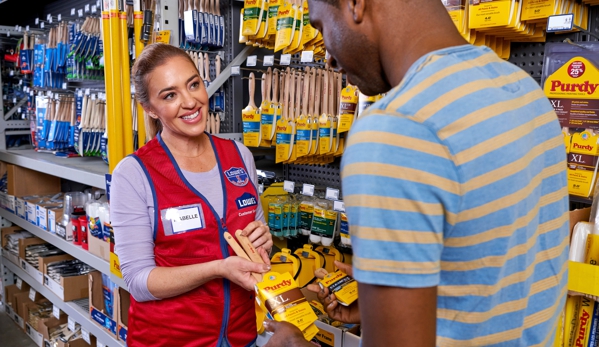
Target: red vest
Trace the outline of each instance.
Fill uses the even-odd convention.
[[[225,241],[223,234],[226,230],[234,235],[235,230],[244,228],[254,220],[258,202],[257,191],[248,174],[245,164],[235,142],[214,137],[210,137],[217,158],[224,198],[224,218],[220,219],[214,209],[204,197],[187,182],[169,150],[159,135],[133,154],[147,175],[153,191],[155,211],[154,224],[155,246],[154,250],[156,265],[162,267],[173,267],[207,262],[225,258],[235,254]],[[226,340],[231,347],[242,347],[254,343],[257,334],[254,307],[254,294],[225,279],[215,279],[187,293],[172,298],[148,302],[136,302],[132,296],[130,305],[127,345],[131,347],[141,346],[218,347]],[[198,211],[203,215],[201,229],[181,230],[180,224],[174,225],[165,214],[169,208],[177,208],[181,211],[196,211],[189,216],[195,216]],[[182,215],[181,220],[188,217]]]

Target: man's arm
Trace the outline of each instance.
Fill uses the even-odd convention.
[[[437,287],[416,288],[389,287],[364,284],[359,284],[360,313],[363,333],[362,340],[362,346],[375,347],[386,347],[390,346],[397,347],[409,346],[434,347],[436,340],[436,317]],[[361,298],[367,298],[364,302]]]

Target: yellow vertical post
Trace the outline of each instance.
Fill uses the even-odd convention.
[[[123,143],[124,141],[123,131],[122,100],[121,62],[121,45],[119,31],[119,13],[117,0],[110,0],[110,25],[111,57],[113,64],[110,72],[112,75],[112,87],[113,91],[112,96],[114,122],[115,126],[113,130],[113,138],[108,138],[109,149],[114,149],[115,157],[109,159],[110,172],[115,168],[118,163],[125,155]]]
[[[104,53],[105,86],[107,97],[107,122],[108,144],[109,173],[112,173],[113,170],[121,156],[121,155],[118,151],[118,146],[114,145],[117,140],[118,135],[115,131],[120,128],[120,125],[117,121],[116,112],[114,108],[114,84],[112,71],[114,64],[112,57],[112,50],[113,44],[111,39],[110,24],[110,0],[104,0],[102,15],[102,33]]]
[[[141,41],[141,34],[143,22],[143,13],[140,6],[140,0],[134,0],[134,28],[135,56],[136,58],[140,56],[143,49],[144,45]],[[144,145],[146,141],[145,118],[143,109],[138,101],[137,103],[136,101],[137,113],[138,144],[139,148]]]
[[[131,98],[130,69],[128,41],[127,15],[126,11],[121,11],[119,18],[120,38],[121,50],[120,48],[121,58],[120,65],[121,71],[122,93],[122,120],[124,136],[123,135],[124,153],[125,156],[134,153],[133,128],[133,120],[131,106]]]

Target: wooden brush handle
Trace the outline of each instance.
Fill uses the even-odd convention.
[[[237,230],[235,234],[239,243],[253,262],[258,263],[264,264],[264,262],[262,258],[255,248],[252,244],[248,237],[244,235],[242,230]]]
[[[320,69],[315,69],[315,84],[314,101],[313,116],[317,116],[320,114],[321,102],[322,77],[322,70]]]
[[[249,76],[248,84],[249,94],[249,102],[248,106],[249,106],[254,109],[257,108],[255,102],[254,98],[255,90],[255,77],[253,71]]]
[[[205,77],[208,82],[212,81],[211,80],[210,75],[210,58],[207,52],[204,56]]]
[[[265,101],[271,102],[272,96],[271,98],[272,82],[272,69],[269,67],[267,70],[265,78],[265,96],[263,96]]]
[[[228,244],[229,244],[236,254],[238,256],[249,261],[251,261],[251,260],[245,252],[233,237],[230,233],[226,232],[225,231],[224,236]],[[262,274],[254,273],[252,273],[252,276],[259,282],[263,281],[262,280]]]
[[[322,92],[323,96],[322,105],[322,113],[324,114],[328,114],[329,109],[328,111],[329,104],[328,99],[329,101],[329,78],[327,69],[322,71],[323,77],[322,75],[323,83],[323,87]]]
[[[302,93],[301,99],[302,105],[302,115],[307,115],[308,113],[309,98],[310,86],[310,68],[306,66],[304,77]]]
[[[295,98],[294,100],[295,92],[295,78],[296,78],[294,69],[293,71],[292,69],[290,76],[289,83],[289,98],[288,117],[291,119],[295,119]]]
[[[272,78],[273,88],[272,98],[272,102],[278,104],[279,100],[279,70],[275,68],[273,74]]]
[[[301,108],[302,86],[302,79],[303,75],[301,71],[297,71],[296,82],[295,99],[296,97],[295,103],[295,107],[294,112],[296,120],[301,114]]]

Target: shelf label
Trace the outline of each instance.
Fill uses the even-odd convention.
[[[314,51],[302,51],[301,58],[301,62],[304,63],[309,63],[313,62],[313,59]]]
[[[68,318],[68,329],[74,332],[76,329],[76,323],[73,318],[69,317]]]
[[[75,16],[76,14],[76,9],[74,8],[72,8],[70,14],[71,16]]]
[[[97,6],[95,5],[94,4],[91,8],[91,13],[96,13],[97,11]]]
[[[40,24],[40,28],[42,28],[42,30],[45,26],[44,22],[41,22]]]
[[[280,64],[283,65],[287,66],[291,64],[291,54],[283,54],[282,56],[281,54],[281,59]]]
[[[78,12],[78,16],[79,18],[83,17],[83,9],[79,9]]]
[[[30,26],[28,24],[26,27],[26,31],[29,31],[30,30]]]
[[[35,300],[37,293],[34,288],[30,288],[29,294],[29,298],[31,301],[35,301]]]
[[[302,195],[313,197],[314,195],[315,186],[310,184],[303,184],[302,191]]]
[[[295,182],[291,181],[284,181],[284,191],[288,192],[289,193],[293,193],[295,188]]]
[[[51,24],[52,21],[52,17],[51,14],[48,14],[47,17],[47,22],[48,20]]]
[[[253,56],[248,56],[247,59],[246,66],[251,67],[255,67],[257,63],[257,56],[255,55],[251,55]]]
[[[35,25],[39,25],[39,18],[35,18]]]
[[[90,6],[91,5],[87,4],[85,6],[85,12],[89,12],[90,10]]]
[[[567,14],[551,16],[548,18],[546,31],[549,32],[568,31],[572,30],[573,24],[574,14],[570,13],[571,14]]]
[[[81,332],[83,340],[89,344],[91,344],[91,341],[90,334],[87,330],[82,327],[81,328]]]
[[[27,269],[27,263],[23,260],[21,260],[21,268],[26,271]]]
[[[264,193],[264,184],[259,184],[258,191],[260,196],[261,195]]]
[[[57,21],[59,21],[59,23],[62,19],[61,14],[58,14],[57,17]]]
[[[58,283],[45,274],[44,277],[44,284],[55,294],[60,297],[61,300],[64,300],[64,288]]]
[[[326,196],[325,196],[327,200],[332,200],[334,201],[339,199],[339,190],[337,189],[327,187],[326,192]]]
[[[22,288],[22,284],[23,282],[21,278],[17,278],[16,285],[16,286],[20,291]]]
[[[339,201],[334,201],[334,205],[333,207],[334,211],[341,212],[345,212],[344,202],[337,200]]]
[[[53,305],[53,313],[52,311],[53,316],[57,318],[58,319],[60,319],[60,308],[55,305]]]
[[[240,66],[232,66],[231,69],[231,75],[234,76],[239,76],[240,74]]]
[[[274,55],[267,55],[269,56],[264,56],[264,59],[263,66],[273,66],[274,64]]]

